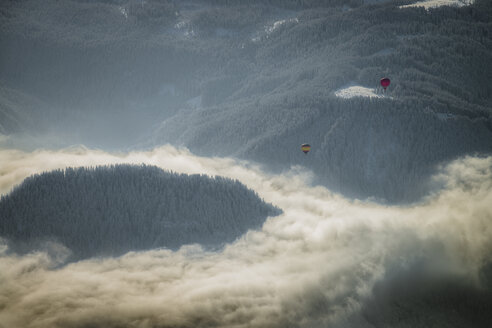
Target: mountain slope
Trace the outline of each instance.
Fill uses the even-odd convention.
[[[362,1],[255,1],[247,5],[240,1],[89,1],[75,0],[62,2],[25,0],[21,2],[10,1],[1,3],[0,72],[7,86],[42,100],[62,114],[57,122],[47,122],[54,134],[59,133],[67,144],[79,143],[104,148],[152,147],[168,143],[185,146],[201,155],[233,156],[256,161],[277,173],[294,165],[304,165],[316,174],[315,182],[352,197],[364,198],[371,197],[390,202],[414,202],[428,192],[427,179],[437,166],[459,156],[490,153],[492,149],[492,64],[492,5],[490,1],[478,0],[469,6],[426,9],[422,7],[401,7],[409,1],[388,1],[366,4]],[[348,84],[376,90],[377,99],[361,98],[340,99],[336,93]],[[379,79],[388,76],[392,82],[386,93],[378,89]],[[307,158],[299,150],[299,145],[307,142],[314,147]]]
[[[392,202],[411,202],[417,200],[428,191],[425,181],[439,164],[465,154],[488,153],[492,152],[492,91],[488,78],[492,73],[492,15],[481,7],[491,5],[479,3],[475,6],[456,8],[444,7],[427,11],[422,8],[400,8],[392,4],[359,7],[350,11],[326,8],[322,11],[302,11],[297,16],[297,20],[287,23],[266,37],[250,44],[256,60],[251,69],[254,73],[244,78],[237,88],[226,97],[210,97],[204,92],[201,96],[216,100],[201,108],[185,110],[165,121],[156,132],[155,141],[168,140],[185,145],[199,154],[232,155],[255,160],[275,170],[282,170],[299,163],[316,172],[316,181],[353,197],[374,197]],[[338,99],[336,91],[350,83],[376,89],[382,76],[391,76],[392,84],[382,99]],[[309,157],[304,157],[298,147],[305,142],[311,143],[313,150]],[[224,80],[221,90],[232,84]]]

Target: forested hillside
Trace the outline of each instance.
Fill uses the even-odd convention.
[[[197,243],[215,247],[234,240],[248,230],[261,227],[267,216],[279,215],[280,210],[261,201],[256,194],[237,181],[223,178],[171,173],[152,166],[117,165],[91,168],[69,168],[32,176],[0,200],[0,236],[10,241],[13,250],[24,252],[47,241],[55,241],[63,244],[73,252],[72,260],[99,255],[120,255],[131,250],[141,250],[162,247],[176,249],[185,244]]]
[[[437,166],[459,156],[490,153],[492,149],[492,28],[492,2],[479,0],[468,6],[425,9],[421,7],[401,7],[413,1],[383,1],[335,0],[281,1],[277,0],[244,2],[227,0],[181,1],[86,0],[2,1],[0,8],[0,74],[6,89],[41,101],[51,114],[39,118],[67,144],[76,143],[105,148],[153,147],[167,143],[184,146],[201,155],[233,156],[256,161],[277,172],[300,164],[315,173],[315,181],[348,196],[394,202],[414,202],[430,191],[425,182]],[[30,133],[37,130],[24,122],[30,107],[8,101],[0,97],[3,135],[22,130]],[[355,97],[348,99],[339,98],[335,92],[351,84],[374,89],[380,98]],[[378,89],[378,81],[386,75],[392,82],[387,92]],[[299,145],[306,142],[313,146],[308,157],[300,152]]]
[[[248,68],[254,71],[235,84],[226,79],[211,91],[206,87],[202,94],[203,109],[186,111],[164,122],[157,133],[156,140],[171,140],[181,143],[202,154],[234,155],[256,160],[275,170],[282,170],[294,165],[303,165],[317,173],[315,181],[350,196],[363,198],[371,197],[392,202],[409,202],[417,200],[429,190],[426,180],[439,164],[463,155],[490,153],[492,149],[492,89],[488,81],[492,75],[492,19],[489,3],[477,1],[476,6],[457,8],[445,7],[429,10],[421,8],[400,8],[393,3],[361,7],[348,11],[333,8],[300,11],[294,20],[287,20],[271,33],[248,44],[253,57]],[[380,98],[365,98],[339,99],[333,92],[351,83],[377,89],[379,77],[390,76],[393,84],[385,94],[379,89]],[[312,145],[312,152],[306,157],[298,147],[305,141]],[[219,90],[235,87],[222,97]]]

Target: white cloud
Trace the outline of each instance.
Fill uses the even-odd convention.
[[[201,173],[236,178],[257,191],[262,198],[282,208],[285,214],[268,220],[261,231],[251,231],[235,243],[216,253],[203,251],[197,246],[187,246],[176,252],[158,250],[130,253],[119,258],[93,259],[58,267],[45,250],[24,257],[0,253],[0,322],[6,327],[81,327],[85,326],[126,327],[315,327],[370,326],[361,311],[371,298],[375,284],[407,270],[419,270],[423,276],[453,277],[468,284],[479,284],[479,270],[484,261],[490,261],[492,252],[492,158],[464,158],[444,167],[435,179],[441,190],[417,206],[393,207],[344,199],[321,187],[310,187],[304,182],[311,178],[295,170],[284,176],[272,176],[247,163],[221,158],[200,158],[185,151],[167,146],[150,151],[114,154],[80,148],[58,151],[38,151],[30,153],[0,150],[0,186],[5,192],[29,174],[66,166],[120,163],[146,163],[185,173]]]

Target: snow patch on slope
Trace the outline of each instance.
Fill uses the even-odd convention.
[[[335,96],[342,98],[348,99],[356,97],[369,97],[382,98],[385,96],[378,94],[377,95],[376,89],[356,85],[352,85],[335,91]]]
[[[190,21],[188,20],[182,20],[180,21],[174,25],[170,32],[180,35],[184,36],[186,38],[194,37],[196,33],[195,32],[191,25]]]
[[[383,56],[390,55],[396,52],[397,51],[393,48],[385,48],[373,54],[373,56]]]
[[[450,113],[436,113],[437,118],[443,121],[445,121],[451,119],[455,117],[456,116]]]
[[[474,0],[423,0],[425,1],[420,1],[412,4],[401,6],[399,7],[401,8],[416,7],[423,7],[427,9],[431,8],[435,8],[443,6],[453,6],[460,7],[472,4]]]
[[[120,6],[119,8],[118,8],[120,12],[125,18],[126,19],[128,19],[128,12],[126,8]]]
[[[265,28],[265,32],[268,34],[270,34],[277,30],[288,23],[297,23],[299,22],[298,18],[294,18],[296,17],[292,18],[279,20],[274,22],[273,25],[267,26]]]
[[[258,42],[262,40],[262,38],[267,38],[273,33],[278,30],[282,27],[292,24],[296,24],[299,23],[299,19],[296,17],[288,17],[286,18],[277,20],[270,24],[264,26],[264,30],[256,33],[255,34],[251,39],[252,42]]]

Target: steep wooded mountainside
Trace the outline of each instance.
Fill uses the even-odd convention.
[[[67,144],[79,143],[104,148],[152,147],[168,143],[184,146],[201,155],[233,156],[256,161],[277,172],[300,164],[315,173],[315,181],[348,196],[394,202],[414,202],[428,192],[427,178],[439,165],[460,156],[492,153],[492,64],[492,5],[490,1],[478,0],[469,6],[426,9],[422,7],[401,7],[413,1],[386,1],[371,3],[360,1],[254,1],[246,5],[240,1],[148,1],[118,0],[96,1],[76,0],[60,1],[3,1],[0,8],[0,73],[6,89],[41,100],[52,113],[38,119]],[[22,131],[30,133],[37,130],[21,120],[30,111],[23,106],[5,107],[6,99],[2,99],[2,134]],[[378,97],[339,98],[337,91],[351,85],[372,89]],[[379,78],[390,77],[392,82],[387,92],[378,89]],[[298,146],[306,142],[312,145],[312,153],[304,157]]]
[[[429,192],[428,178],[440,164],[464,155],[489,154],[492,150],[492,88],[487,81],[492,74],[492,18],[489,4],[478,2],[474,6],[458,8],[445,7],[429,10],[421,8],[400,8],[393,3],[361,7],[348,11],[332,8],[302,11],[293,19],[284,20],[266,35],[246,44],[254,59],[248,67],[253,73],[238,79],[231,78],[220,80],[201,93],[202,106],[185,110],[163,122],[155,136],[156,144],[165,139],[182,144],[203,155],[232,155],[255,160],[276,171],[287,169],[294,165],[302,165],[316,173],[316,181],[349,196],[361,198],[372,197],[389,202],[413,202]],[[378,97],[354,97],[347,99],[339,98],[335,92],[348,85],[359,85],[375,89]],[[391,76],[392,84],[386,93],[378,88],[379,78]],[[308,157],[301,154],[299,146],[307,141],[313,148]]]

